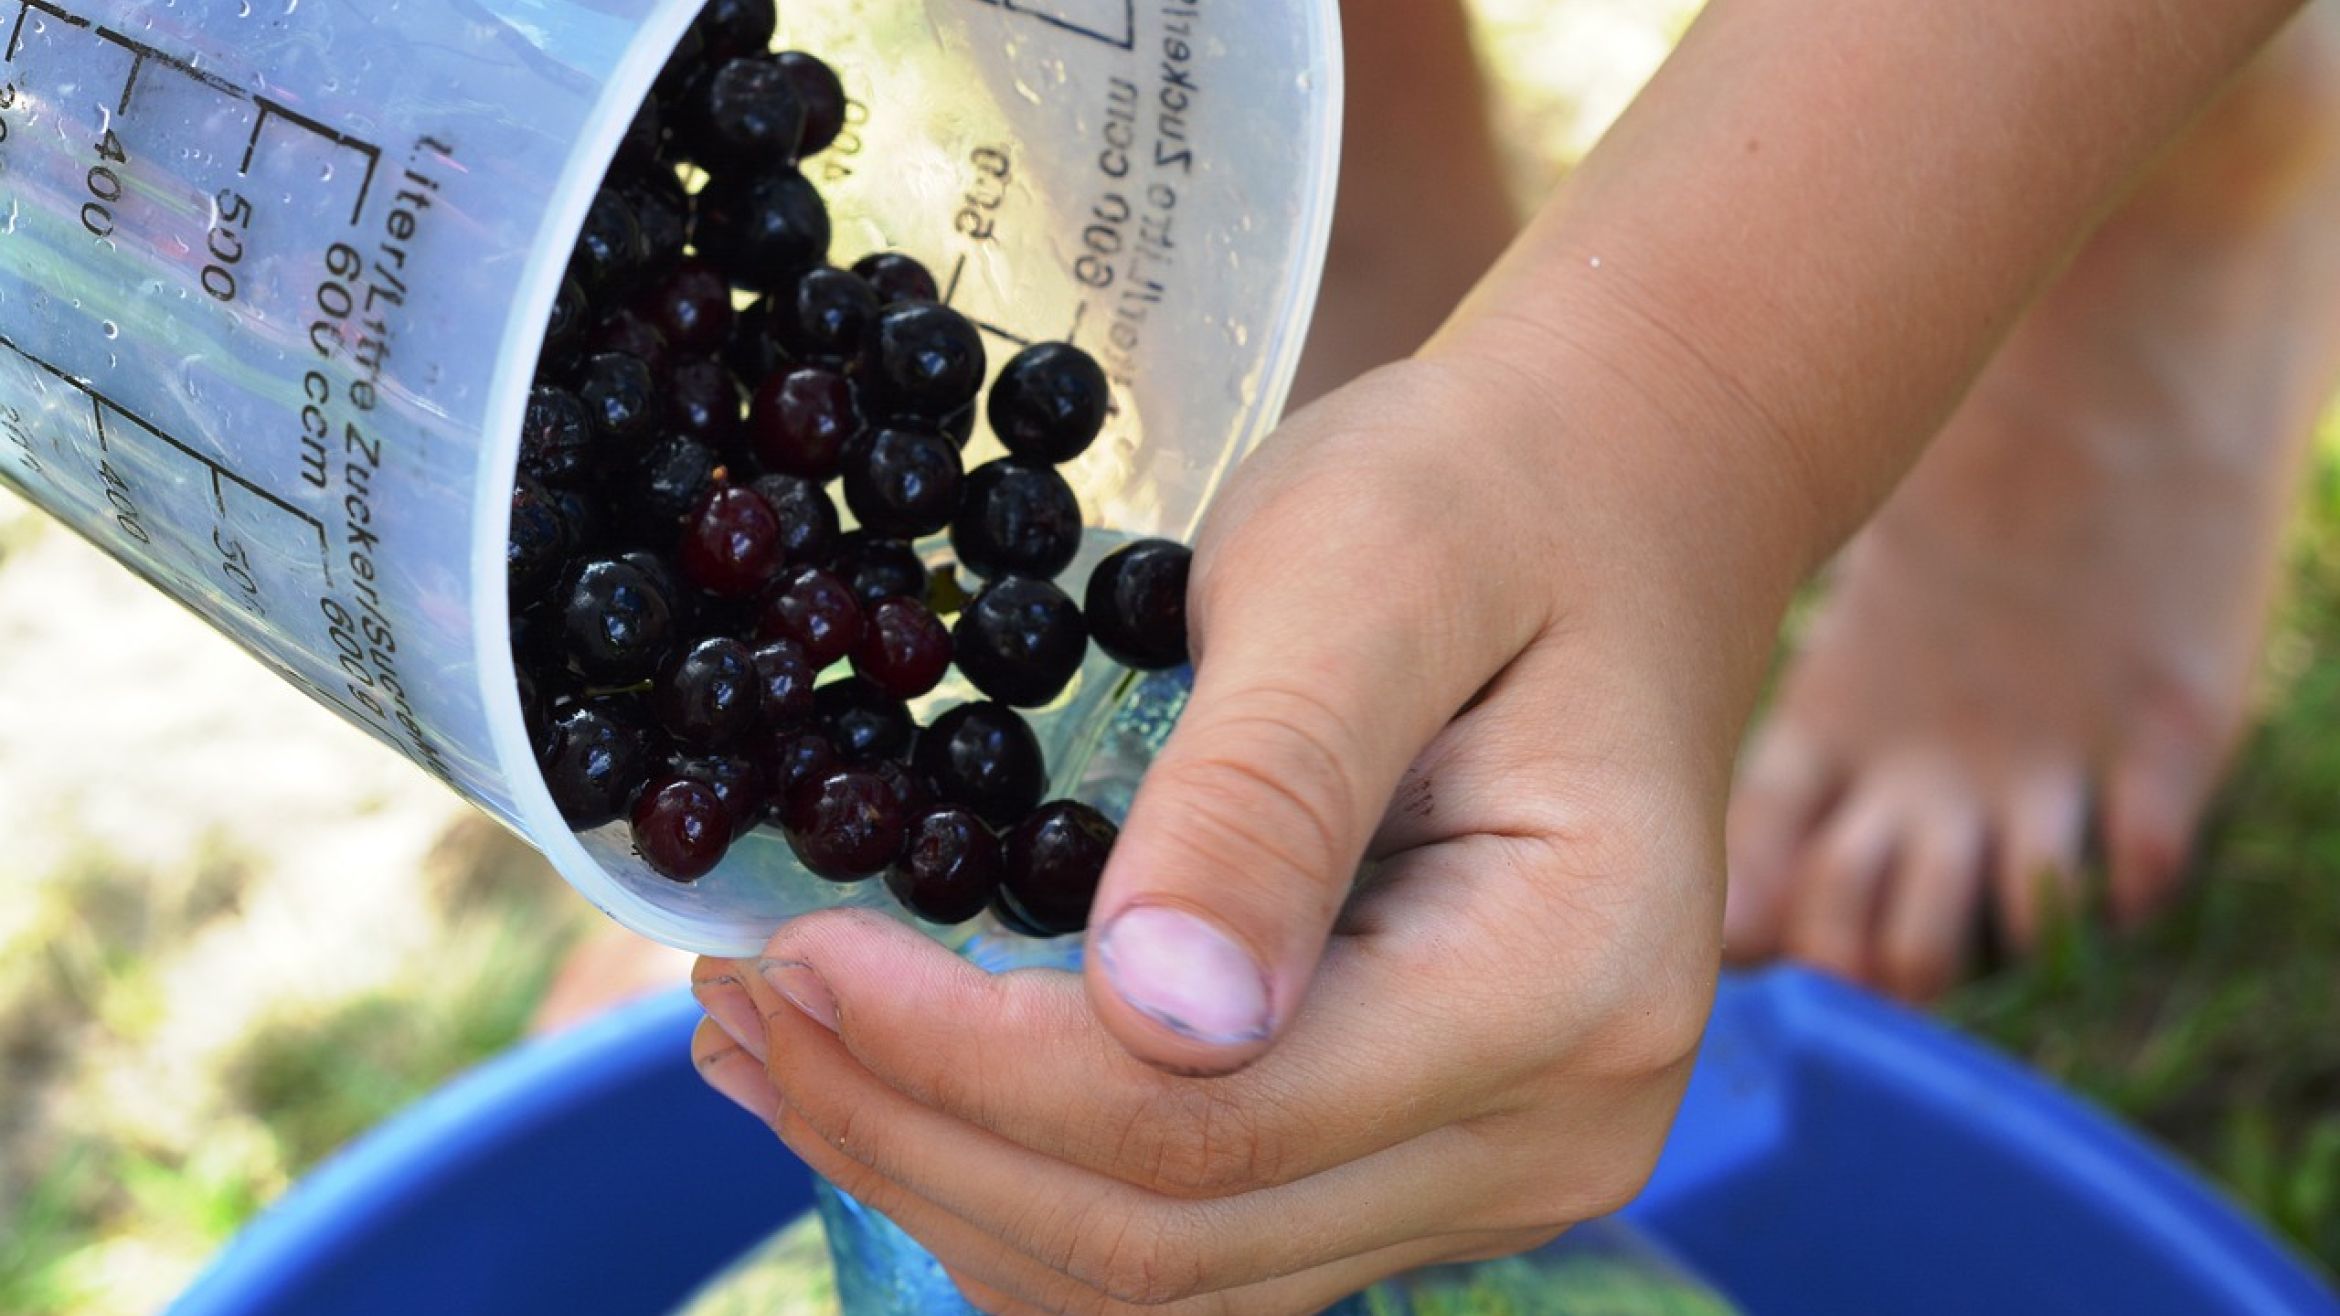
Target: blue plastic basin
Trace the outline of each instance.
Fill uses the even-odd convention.
[[[2246,1218],[2144,1142],[2025,1071],[1913,1015],[1808,973],[1777,971],[1726,983],[1684,1108],[1654,1183],[1630,1213],[1754,1313],[2173,1313],[2340,1313],[2340,1299]],[[662,1312],[811,1203],[808,1172],[760,1126],[701,1085],[686,1054],[697,1007],[682,993],[620,1012],[574,1033],[517,1051],[452,1084],[324,1166],[231,1244],[173,1310],[183,1316],[542,1316]]]

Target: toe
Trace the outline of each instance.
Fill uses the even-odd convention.
[[[1871,948],[1883,878],[1894,858],[1904,821],[1903,795],[1887,782],[1856,786],[1792,862],[1785,885],[1788,889],[1783,948],[1792,957],[1855,981],[1872,981]]]
[[[1999,846],[1993,884],[1999,929],[2009,949],[2026,954],[2036,949],[2046,927],[2057,918],[2071,916],[2081,907],[2080,861],[2086,823],[2086,789],[2077,767],[2038,772],[2011,789],[2003,799],[1998,827]]]
[[[1726,828],[1728,868],[1725,932],[1725,956],[1738,964],[1762,960],[1780,953],[1788,907],[1791,866],[1837,789],[1840,777],[1826,754],[1802,734],[1776,723],[1762,729],[1740,768],[1733,789]]]
[[[2135,753],[2115,765],[2107,783],[2103,825],[2109,870],[2109,903],[2116,926],[2132,928],[2164,907],[2176,891],[2184,873],[2196,826],[2216,775],[2209,759],[2164,749],[2158,752]]]
[[[1955,983],[1972,941],[1989,846],[1983,814],[1972,792],[1940,791],[1910,815],[1879,898],[1882,904],[1873,967],[1882,989],[1915,1005],[1931,1002]]]

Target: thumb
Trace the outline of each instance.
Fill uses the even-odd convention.
[[[1302,1000],[1364,852],[1409,764],[1475,691],[1524,645],[1534,625],[1517,603],[1476,606],[1460,565],[1453,524],[1406,511],[1427,489],[1398,492],[1394,481],[1370,480],[1388,493],[1375,497],[1350,465],[1340,479],[1279,480],[1280,492],[1240,500],[1250,511],[1234,527],[1214,523],[1198,551],[1189,605],[1197,679],[1185,714],[1141,785],[1094,902],[1086,970],[1087,993],[1104,1026],[1137,1058],[1175,1072],[1217,1074],[1239,1069],[1270,1049]]]

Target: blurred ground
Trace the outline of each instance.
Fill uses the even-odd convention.
[[[108,1315],[156,1309],[237,1225],[333,1147],[521,1034],[558,961],[594,918],[533,855],[388,752],[319,709],[69,534],[0,492],[0,956],[0,1313]],[[1997,973],[1959,996],[1948,1013],[2164,1136],[2330,1266],[2340,1266],[2340,899],[2340,602],[2340,428],[2334,428],[2298,541],[2295,595],[2268,664],[2269,717],[2227,795],[2186,908],[2142,938],[2123,944],[2069,931],[2040,965]],[[1695,5],[1680,0],[1479,0],[1487,49],[1498,70],[1522,193],[1532,195],[1589,144],[1662,56]],[[823,1299],[800,1291],[788,1311],[817,1309]]]

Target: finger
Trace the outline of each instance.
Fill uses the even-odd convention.
[[[1947,796],[1933,801],[1911,823],[1894,870],[1886,880],[1874,963],[1880,982],[1892,994],[1916,1005],[1931,1002],[1954,983],[1973,936],[1987,856],[1985,828],[1979,811],[1968,802]]]
[[[1227,1073],[1263,1055],[1296,1012],[1370,836],[1410,760],[1479,687],[1525,646],[1545,620],[1474,562],[1451,527],[1451,460],[1419,461],[1374,446],[1363,428],[1283,460],[1205,535],[1190,596],[1197,683],[1178,727],[1145,777],[1096,897],[1086,976],[1093,1005],[1109,1030],[1137,1057],[1182,1073]]]
[[[702,1020],[691,1041],[694,1064],[703,1081],[768,1126],[779,1118],[780,1096],[761,1063],[733,1042],[710,1020]]]
[[[1791,729],[1776,723],[1765,726],[1737,775],[1726,820],[1727,886],[1724,941],[1727,957],[1735,963],[1757,962],[1779,953],[1790,905],[1794,862],[1840,787],[1840,773],[1818,746]]]
[[[1173,1199],[1049,1158],[912,1101],[860,1068],[834,1037],[770,991],[756,993],[774,1040],[773,1074],[797,1131],[784,1118],[780,1126],[791,1147],[832,1180],[853,1173],[835,1158],[850,1160],[899,1192],[930,1202],[1018,1254],[1100,1289],[1131,1264],[1131,1247],[1154,1273],[1182,1275],[1199,1293],[1248,1284],[1474,1222],[1511,1176],[1489,1145],[1448,1128],[1301,1182],[1207,1202]],[[1389,1184],[1433,1185],[1418,1193],[1390,1193]],[[895,1201],[863,1199],[889,1212]]]
[[[2067,767],[2043,772],[2013,788],[2003,807],[2002,839],[1993,877],[1999,924],[2013,950],[2027,953],[2037,948],[2050,916],[2070,917],[2081,907],[2080,860],[2086,825],[2086,793],[2079,769]]]

